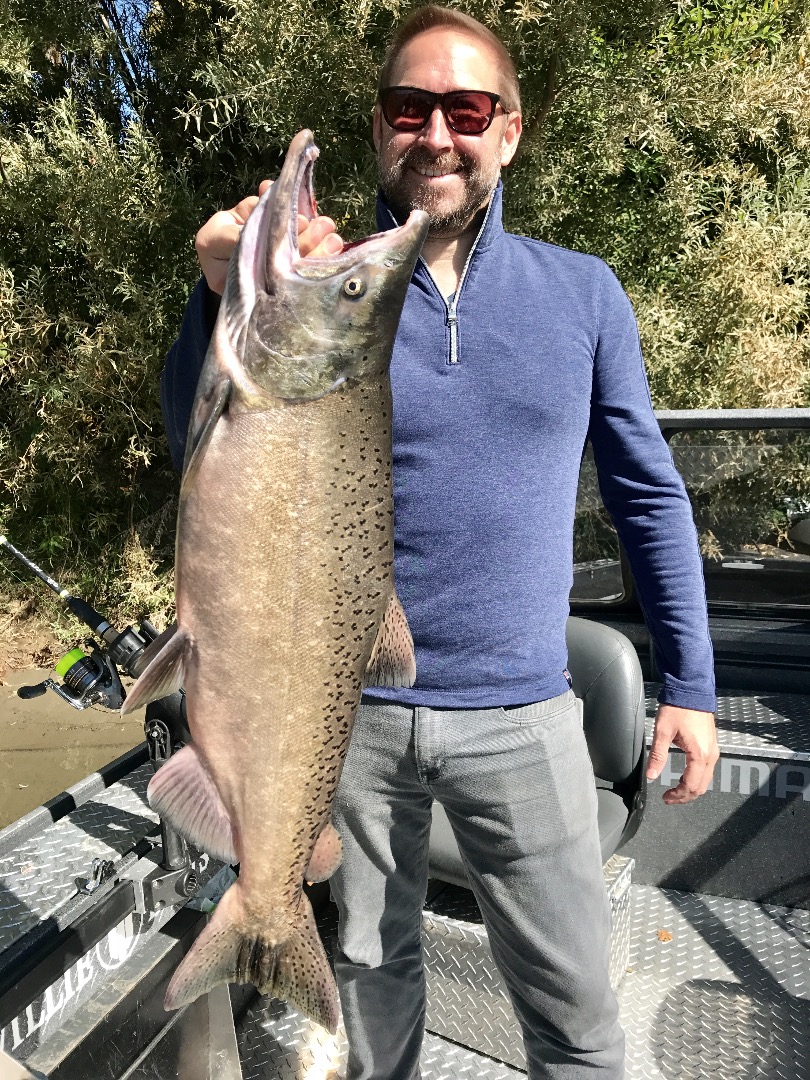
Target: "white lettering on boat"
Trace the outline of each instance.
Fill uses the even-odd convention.
[[[782,799],[801,797],[802,801],[810,802],[810,766],[789,762],[781,764],[750,758],[724,757],[719,761],[708,790],[726,794],[767,797]],[[684,754],[672,751],[658,780],[664,787],[671,787],[677,784],[684,769]]]
[[[36,1042],[41,1042],[47,1025],[61,1014],[68,1002],[75,998],[75,1004],[88,995],[100,972],[114,970],[122,965],[132,953],[141,934],[150,930],[154,924],[150,917],[130,914],[50,986],[6,1027],[0,1030],[0,1050],[4,1050],[9,1039],[11,1051],[16,1051],[37,1032],[42,1032]]]

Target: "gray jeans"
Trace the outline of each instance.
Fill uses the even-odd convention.
[[[598,1073],[601,1080],[624,1078],[624,1037],[617,1020],[618,1006],[608,978],[610,912],[601,869],[594,777],[572,691],[550,700],[513,709],[439,709],[403,706],[369,698],[361,705],[333,810],[334,822],[343,839],[344,861],[330,883],[341,917],[336,972],[349,1043],[348,1080],[416,1080],[424,1028],[425,992],[421,942],[421,916],[428,878],[428,842],[433,798],[444,804],[487,928],[490,944],[522,1026],[530,1080],[582,1080]]]

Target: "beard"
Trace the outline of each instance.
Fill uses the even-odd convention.
[[[418,209],[426,212],[429,218],[429,235],[436,237],[453,236],[463,232],[484,204],[488,202],[500,176],[501,145],[493,147],[491,154],[483,160],[476,160],[455,150],[435,158],[423,147],[414,145],[388,166],[383,163],[379,154],[377,160],[380,187],[396,218],[404,220],[411,210]],[[447,193],[434,189],[428,185],[416,185],[407,170],[422,167],[457,172],[464,181],[464,189],[460,195],[450,200]]]

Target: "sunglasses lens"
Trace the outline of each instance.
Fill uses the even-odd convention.
[[[495,106],[489,97],[483,93],[464,91],[446,96],[445,103],[445,116],[451,129],[460,134],[473,135],[482,133],[491,123]]]
[[[428,121],[437,102],[441,101],[446,122],[452,131],[464,135],[477,135],[483,133],[492,121],[497,100],[493,102],[492,97],[486,93],[474,91],[456,91],[440,95],[416,88],[394,87],[383,91],[381,97],[382,110],[387,123],[396,130],[404,132],[415,132],[421,130]]]
[[[394,88],[386,91],[382,98],[383,113],[388,124],[397,131],[412,132],[421,129],[429,118],[434,104],[434,100],[432,95],[409,88]]]

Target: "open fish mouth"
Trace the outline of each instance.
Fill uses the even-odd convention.
[[[315,146],[311,132],[303,131],[300,135],[309,136],[309,140],[300,151],[297,166],[297,172],[290,201],[289,226],[289,237],[290,247],[295,256],[299,256],[298,235],[298,214],[303,216],[310,222],[317,216],[317,205],[313,185],[314,164],[319,155],[319,149]],[[295,141],[289,150],[292,154],[295,145]]]
[[[427,214],[414,210],[403,225],[371,235],[348,245],[334,255],[302,255],[299,245],[299,220],[310,222],[319,217],[313,182],[314,165],[319,155],[312,132],[304,129],[294,137],[277,179],[267,188],[242,229],[237,250],[230,265],[223,302],[222,330],[234,361],[264,389],[282,400],[312,400],[350,378],[364,376],[375,369],[373,357],[380,353],[381,337],[393,339],[410,278],[428,228]]]
[[[415,233],[421,233],[423,215],[418,211],[411,213],[405,224],[347,243],[336,255],[301,256],[298,244],[298,215],[312,221],[318,214],[313,182],[314,165],[320,154],[311,132],[305,129],[297,134],[289,147],[280,175],[265,193],[242,231],[240,284],[244,290],[250,275],[255,287],[272,294],[274,275],[290,276],[296,274],[302,278],[319,280],[349,270],[360,257],[386,263],[386,254],[391,253],[393,267],[416,241]]]

